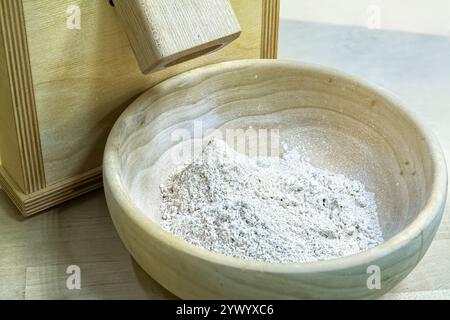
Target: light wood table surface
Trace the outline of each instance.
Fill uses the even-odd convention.
[[[25,220],[21,218],[4,193],[0,192],[0,299],[160,299],[175,298],[147,275],[132,260],[118,237],[108,213],[102,190],[98,190],[82,197],[71,201],[43,214]],[[382,86],[396,94],[437,134],[448,159],[450,156],[450,54],[450,36],[424,35],[391,31],[369,30],[359,27],[334,26],[322,24],[282,21],[280,43],[280,58],[293,59],[326,65],[357,75]],[[427,254],[414,271],[385,297],[391,299],[450,299],[450,210],[447,206],[441,226]],[[78,265],[81,270],[81,290],[70,290],[66,289],[67,269],[71,265]]]

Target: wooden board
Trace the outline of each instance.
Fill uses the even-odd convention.
[[[2,166],[24,193],[31,193],[45,187],[45,181],[42,154],[40,146],[38,127],[30,66],[28,59],[29,55],[26,36],[24,18],[19,1],[11,0],[0,1],[0,15],[2,39],[0,56],[2,68],[0,75],[2,103],[2,124],[1,131],[3,138],[0,144],[3,159]]]
[[[243,31],[239,39],[220,51],[148,76],[142,75],[125,34],[109,1],[55,0],[4,0],[0,14],[6,40],[2,43],[8,55],[0,64],[8,67],[8,74],[2,74],[2,93],[11,95],[13,101],[6,104],[14,111],[15,127],[1,127],[2,135],[16,137],[17,141],[8,138],[0,139],[2,162],[0,183],[24,215],[29,215],[38,212],[97,187],[101,185],[101,163],[104,145],[110,129],[118,116],[142,91],[176,74],[206,64],[228,60],[247,58],[276,58],[279,6],[279,0],[231,0]],[[67,29],[67,20],[74,13],[68,8],[80,8],[80,29]],[[13,116],[0,114],[5,119]]]
[[[18,137],[15,133],[17,132],[14,109],[10,107],[13,104],[12,99],[12,95],[10,91],[9,77],[5,76],[0,76],[0,91],[2,94],[0,101],[0,122],[3,127],[2,134],[0,134],[0,150],[5,150],[1,155],[0,162],[0,166],[3,162],[2,168],[6,167],[10,169],[9,174],[10,176],[14,177],[18,185],[20,185],[22,189],[25,189],[23,173],[20,156],[20,150]],[[6,54],[4,47],[0,46],[0,75],[8,75],[8,66],[6,62]],[[0,32],[0,43],[3,43],[3,38]]]

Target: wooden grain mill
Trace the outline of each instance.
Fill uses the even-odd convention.
[[[79,0],[1,0],[0,8],[0,184],[23,215],[31,215],[102,186],[102,159],[105,142],[111,127],[124,109],[143,91],[172,76],[200,66],[230,60],[250,58],[275,58],[277,46],[279,0],[113,0],[114,8],[108,0],[89,1]]]

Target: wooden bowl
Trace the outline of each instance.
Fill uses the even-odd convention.
[[[447,171],[442,152],[436,139],[390,95],[348,75],[321,67],[286,61],[245,60],[213,65],[182,74],[166,81],[147,91],[124,112],[114,127],[107,143],[104,159],[104,183],[107,201],[114,223],[124,243],[137,262],[158,282],[180,298],[197,299],[227,298],[232,299],[298,298],[370,298],[382,295],[404,278],[416,265],[426,252],[440,223],[447,192]],[[195,133],[200,122],[204,130],[214,128],[222,130],[229,128],[274,128],[279,130],[282,143],[292,146],[301,144],[314,165],[345,174],[364,182],[369,190],[375,192],[385,243],[362,253],[333,260],[305,263],[274,264],[243,260],[214,253],[194,246],[164,231],[159,224],[159,186],[174,167],[167,155],[182,142],[174,138],[174,132]],[[377,290],[377,276],[381,287]]]

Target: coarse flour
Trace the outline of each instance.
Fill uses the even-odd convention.
[[[161,187],[161,198],[162,227],[168,231],[190,243],[214,252],[229,256],[275,263],[303,262],[330,259],[353,254],[366,250],[383,242],[374,194],[367,191],[361,182],[315,167],[300,157],[299,152],[295,149],[285,153],[281,158],[270,157],[250,158],[236,152],[223,141],[214,139],[207,144],[202,154],[176,173],[170,176],[166,184]]]

